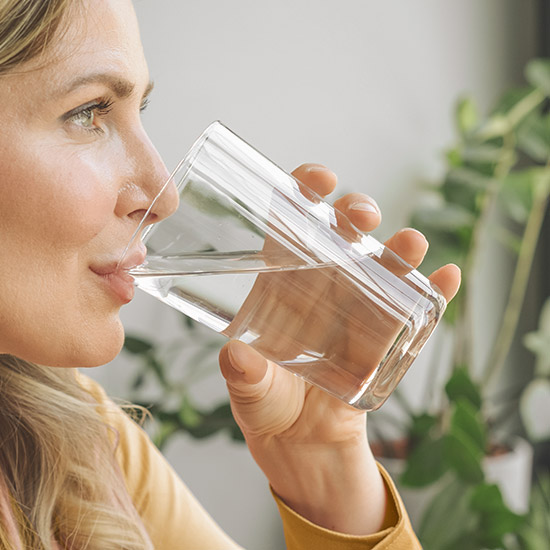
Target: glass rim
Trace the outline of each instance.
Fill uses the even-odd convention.
[[[118,263],[120,266],[128,251],[141,231],[151,211],[163,193],[170,182],[176,178],[179,173],[183,171],[183,175],[180,179],[181,182],[191,169],[195,159],[198,155],[204,144],[217,129],[222,128],[229,129],[217,119],[209,124],[195,140],[183,158],[172,171],[167,179],[153,199],[125,247]],[[149,232],[155,227],[155,223],[151,223],[143,232],[142,241],[146,238]]]

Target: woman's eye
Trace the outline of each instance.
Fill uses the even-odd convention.
[[[79,129],[100,134],[105,132],[105,125],[101,120],[108,115],[114,103],[110,99],[106,99],[84,105],[70,112],[63,116],[63,120],[75,126]],[[140,112],[144,111],[150,101],[146,97],[140,106]]]
[[[64,119],[82,130],[99,133],[103,132],[103,129],[99,123],[102,117],[105,117],[110,111],[113,103],[109,100],[104,100],[85,105],[65,115]]]
[[[73,122],[86,129],[93,129],[94,127],[95,114],[93,110],[88,108],[81,111],[73,115],[70,120]]]

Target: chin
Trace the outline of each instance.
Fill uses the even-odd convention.
[[[1,352],[38,365],[63,368],[83,368],[100,366],[109,363],[120,353],[124,343],[124,329],[118,316],[110,319],[103,319],[95,323],[80,324],[76,322],[71,325],[66,325],[60,330],[41,331],[23,340],[19,338],[11,342]],[[84,328],[76,334],[73,328],[80,326]]]
[[[122,349],[124,342],[124,330],[120,324],[116,329],[101,337],[95,338],[87,340],[86,345],[81,349],[71,366],[83,368],[91,368],[101,366],[110,362],[116,358]]]
[[[91,368],[104,365],[112,361],[120,352],[124,343],[124,330],[118,318],[116,323],[104,323],[101,327],[95,330],[90,326],[85,334],[69,343],[64,347],[53,351],[49,361],[43,364],[54,367],[69,368]]]

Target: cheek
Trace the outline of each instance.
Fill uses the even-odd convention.
[[[53,153],[41,155],[39,159],[26,157],[24,162],[13,162],[7,167],[0,167],[2,175],[2,188],[0,192],[0,206],[2,233],[25,237],[27,245],[54,244],[60,251],[76,246],[82,245],[93,238],[112,219],[117,197],[117,190],[112,181],[112,174],[83,155],[64,156]]]
[[[117,311],[108,309],[108,304],[94,298],[98,292],[95,286],[89,284],[88,259],[97,247],[97,236],[112,224],[118,193],[117,181],[105,166],[85,156],[56,155],[52,152],[35,157],[10,155],[10,163],[0,164],[0,252],[2,259],[0,270],[0,352],[13,353],[27,359],[48,364],[77,364],[81,359],[88,364],[99,364],[112,358],[122,340]],[[98,347],[103,347],[102,354],[98,353]]]
[[[80,292],[81,281],[87,274],[89,252],[97,235],[111,222],[117,193],[98,166],[81,156],[57,155],[50,149],[49,154],[29,155],[25,162],[14,162],[1,173],[4,180],[0,190],[0,250],[3,262],[0,272],[0,289],[11,289],[7,294],[3,292],[0,315],[5,326],[16,312],[20,322],[17,330],[23,335],[29,325],[38,329],[49,324],[44,320],[49,318],[57,327],[74,325],[82,308]]]

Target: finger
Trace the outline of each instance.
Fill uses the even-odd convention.
[[[357,228],[362,231],[369,232],[375,229],[381,223],[381,213],[376,201],[367,195],[360,193],[350,193],[334,201],[334,207],[346,215]]]
[[[459,267],[454,264],[449,264],[440,268],[430,275],[429,279],[433,283],[440,289],[447,302],[449,302],[456,294],[460,286],[461,278],[461,272]]]
[[[324,197],[333,191],[337,183],[337,178],[336,174],[324,166],[319,164],[308,163],[300,166],[292,172],[293,176],[312,190],[319,195]]]
[[[411,228],[406,228],[397,232],[389,239],[385,242],[385,246],[391,250],[411,266],[416,268],[421,264],[428,249],[429,244],[423,234],[416,230]]]

